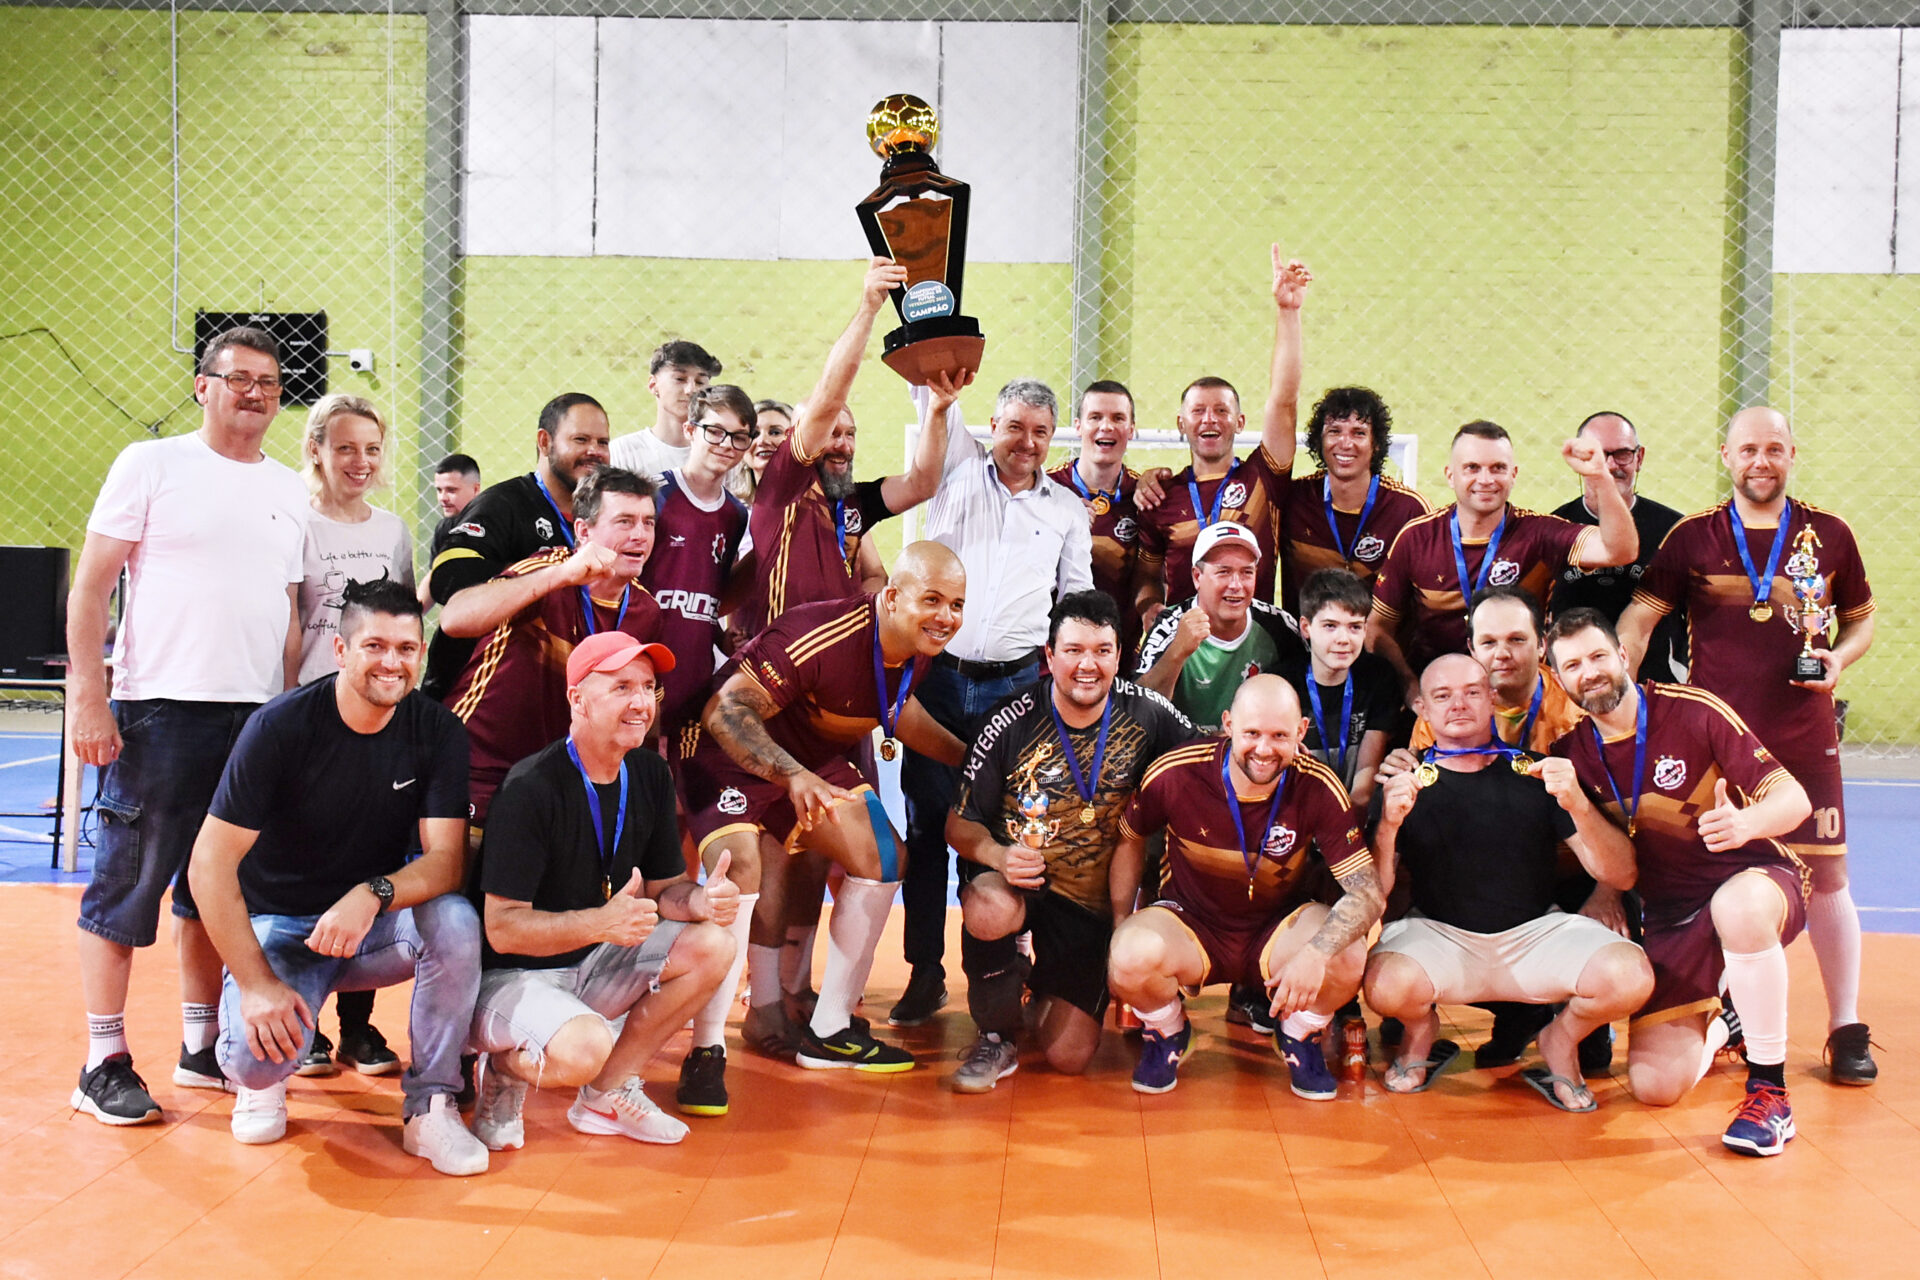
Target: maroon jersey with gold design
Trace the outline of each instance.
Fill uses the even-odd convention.
[[[1743,808],[1762,799],[1792,777],[1732,708],[1714,695],[1686,686],[1649,682],[1639,687],[1647,702],[1647,735],[1644,749],[1645,771],[1632,837],[1638,863],[1638,884],[1649,929],[1677,924],[1699,910],[1729,877],[1747,868],[1770,865],[1790,866],[1801,874],[1804,898],[1806,867],[1781,842],[1765,838],[1721,853],[1708,849],[1697,832],[1698,816],[1714,807],[1715,783],[1724,777],[1734,802]],[[1634,731],[1607,739],[1603,756],[1591,722],[1582,722],[1555,743],[1552,751],[1569,759],[1589,796],[1622,828],[1627,824],[1626,805],[1632,803],[1636,749]]]
[[[1094,587],[1117,603],[1123,620],[1122,648],[1131,651],[1138,639],[1138,619],[1133,608],[1133,577],[1140,546],[1140,521],[1133,500],[1139,474],[1124,467],[1118,487],[1118,501],[1113,501],[1109,490],[1106,511],[1091,512],[1091,571]],[[1074,475],[1075,461],[1071,460],[1048,473],[1050,479],[1087,499],[1088,494],[1081,494]]]
[[[475,822],[484,822],[493,795],[513,765],[569,733],[570,723],[565,668],[573,647],[595,631],[618,629],[648,643],[661,638],[661,611],[651,592],[636,582],[627,591],[623,618],[621,597],[594,597],[591,623],[579,587],[555,590],[502,623],[476,649],[449,694],[445,704],[466,724],[471,748],[470,796]],[[519,577],[565,562],[571,552],[558,546],[510,566],[501,577]],[[675,677],[670,673],[659,680],[664,695]]]
[[[1792,668],[1803,642],[1789,567],[1801,529],[1812,528],[1820,543],[1812,551],[1827,605],[1838,608],[1841,623],[1869,616],[1875,604],[1854,536],[1841,517],[1794,499],[1783,536],[1787,539],[1770,589],[1772,616],[1764,623],[1750,617],[1755,593],[1736,549],[1728,502],[1682,519],[1667,536],[1642,577],[1633,600],[1663,616],[1683,606],[1687,614],[1691,660],[1689,683],[1714,693],[1762,733],[1763,739],[1795,772],[1803,762],[1837,764],[1837,738],[1831,694],[1792,685]],[[1748,548],[1757,572],[1763,572],[1774,529],[1747,528]]]
[[[667,472],[657,497],[658,518],[655,545],[640,578],[651,591],[662,615],[660,639],[675,654],[676,668],[668,679],[659,719],[662,742],[669,742],[684,727],[698,718],[711,692],[716,642],[721,638],[719,607],[748,518],[747,507],[730,493],[723,492],[717,507],[705,508],[692,498],[676,470]]]
[[[737,625],[747,636],[755,636],[771,621],[796,605],[843,600],[859,591],[856,564],[861,539],[872,526],[892,513],[882,501],[879,481],[862,482],[839,504],[827,497],[816,467],[818,457],[798,457],[795,434],[789,433],[769,460],[756,490],[749,523],[754,554],[755,586],[740,610]]]
[[[1401,529],[1430,510],[1429,504],[1416,491],[1381,475],[1377,496],[1363,528],[1360,522],[1361,510],[1334,509],[1334,520],[1338,527],[1338,544],[1328,523],[1326,497],[1327,476],[1324,470],[1295,479],[1282,519],[1282,603],[1291,612],[1297,612],[1299,589],[1309,575],[1323,568],[1345,568],[1371,587]]]
[[[1457,503],[1408,522],[1395,539],[1374,585],[1375,610],[1392,630],[1412,623],[1402,634],[1403,653],[1416,674],[1436,656],[1468,651],[1467,598],[1486,558],[1489,538],[1462,539],[1469,585],[1464,593],[1453,552],[1451,523]],[[1518,585],[1544,603],[1562,567],[1575,562],[1585,539],[1598,536],[1597,529],[1509,505],[1495,560],[1486,575],[1486,586]]]
[[[1245,524],[1254,534],[1262,549],[1256,584],[1260,599],[1273,601],[1277,576],[1276,564],[1282,521],[1292,480],[1289,471],[1282,468],[1262,444],[1251,456],[1235,464],[1223,478],[1197,481],[1201,509],[1196,511],[1189,483],[1195,478],[1191,464],[1167,481],[1165,501],[1140,516],[1140,571],[1158,573],[1168,601],[1183,599],[1192,594],[1192,550],[1202,526],[1201,521],[1211,514],[1216,496],[1221,500],[1217,519]]]
[[[1346,791],[1332,771],[1304,752],[1280,776],[1286,790],[1272,824],[1265,827],[1273,793],[1255,800],[1229,799],[1221,773],[1230,745],[1222,739],[1207,739],[1171,751],[1152,765],[1121,819],[1122,833],[1144,837],[1165,829],[1167,841],[1159,894],[1216,926],[1232,930],[1258,927],[1305,899],[1316,859],[1340,879],[1374,865]],[[1229,803],[1237,807],[1249,841],[1257,841],[1257,864],[1250,876]]]

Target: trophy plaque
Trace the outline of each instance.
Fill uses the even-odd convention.
[[[1825,648],[1837,610],[1825,604],[1826,582],[1820,573],[1814,550],[1821,544],[1817,534],[1810,526],[1802,529],[1795,539],[1794,553],[1787,562],[1786,569],[1795,597],[1795,620],[1803,638],[1802,650],[1795,660],[1793,680],[1815,682],[1825,680],[1827,672],[1824,662],[1812,651],[1817,647]]]
[[[913,385],[925,385],[933,375],[978,371],[985,342],[976,319],[960,314],[971,187],[938,171],[930,153],[938,138],[938,120],[931,106],[915,96],[895,93],[874,106],[867,120],[869,145],[884,161],[879,186],[855,207],[873,254],[893,259],[908,270],[908,282],[891,295],[903,325],[884,336],[883,361]]]

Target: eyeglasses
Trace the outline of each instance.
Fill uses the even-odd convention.
[[[221,380],[235,393],[244,395],[257,390],[269,397],[278,396],[283,388],[283,382],[278,376],[257,377],[245,372],[232,372],[225,374],[212,374],[207,376]]]
[[[737,450],[745,450],[751,446],[755,438],[755,433],[751,431],[729,432],[719,423],[709,422],[701,422],[697,424],[704,438],[713,445],[728,445]]]
[[[1632,462],[1638,457],[1642,450],[1641,446],[1605,451],[1604,456],[1610,464],[1625,465]]]

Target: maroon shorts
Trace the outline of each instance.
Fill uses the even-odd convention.
[[[1646,1004],[1632,1016],[1635,1022],[1659,1022],[1718,1010],[1721,977],[1724,967],[1723,949],[1712,920],[1709,902],[1702,902],[1696,910],[1672,925],[1647,925],[1642,944],[1653,969],[1656,984]],[[1763,873],[1782,891],[1784,917],[1781,930],[1781,945],[1791,944],[1805,926],[1805,887],[1799,869],[1781,864],[1766,864],[1746,869]]]
[[[1264,971],[1264,960],[1273,936],[1288,924],[1307,903],[1303,900],[1292,901],[1272,917],[1250,928],[1223,928],[1209,921],[1199,913],[1170,900],[1163,899],[1150,904],[1172,914],[1202,949],[1207,961],[1207,969],[1200,985],[1224,982],[1236,984],[1264,983],[1270,975]]]
[[[684,783],[689,827],[697,850],[703,852],[712,840],[737,831],[759,830],[786,844],[798,823],[785,786],[750,774],[716,751],[708,748],[680,771]],[[850,762],[840,757],[813,771],[827,782],[850,792],[873,789]]]
[[[1802,858],[1844,856],[1847,851],[1842,773],[1838,757],[1822,753],[1802,758],[1782,759],[1782,764],[1804,788],[1812,805],[1812,812],[1802,824],[1778,839]]]

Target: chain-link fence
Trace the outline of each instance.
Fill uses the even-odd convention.
[[[534,414],[557,391],[587,390],[608,405],[618,434],[652,423],[647,356],[666,337],[698,340],[756,397],[801,398],[856,300],[864,242],[852,210],[879,174],[863,135],[866,111],[883,93],[913,91],[940,109],[942,169],[973,184],[973,231],[963,304],[988,333],[986,368],[962,404],[979,421],[1001,380],[1034,373],[1063,390],[1100,376],[1130,384],[1144,427],[1171,427],[1181,386],[1213,372],[1262,397],[1272,330],[1268,243],[1308,260],[1318,277],[1306,310],[1308,398],[1327,385],[1363,381],[1388,397],[1399,434],[1428,441],[1414,483],[1438,496],[1440,445],[1461,420],[1492,416],[1517,434],[1523,505],[1550,509],[1576,492],[1556,443],[1594,409],[1626,411],[1649,445],[1643,491],[1684,510],[1722,496],[1716,434],[1732,406],[1771,398],[1794,417],[1803,455],[1797,490],[1854,522],[1881,600],[1879,643],[1850,679],[1850,741],[1886,748],[1920,742],[1920,696],[1910,618],[1920,567],[1905,545],[1920,439],[1920,220],[1898,216],[1920,205],[1920,33],[1899,31],[1900,6],[1628,0],[1258,3],[1248,0],[892,0],[713,0],[697,4],[610,0],[339,0],[95,3],[0,7],[0,450],[4,540],[77,546],[96,484],[122,444],[195,426],[188,376],[198,313],[325,313],[328,386],[374,397],[395,422],[395,507],[425,519],[421,469],[454,447],[477,456],[491,481],[531,464]],[[866,474],[900,465],[907,406],[899,381],[874,361],[855,392]],[[269,440],[290,461],[304,410],[289,404]]]

